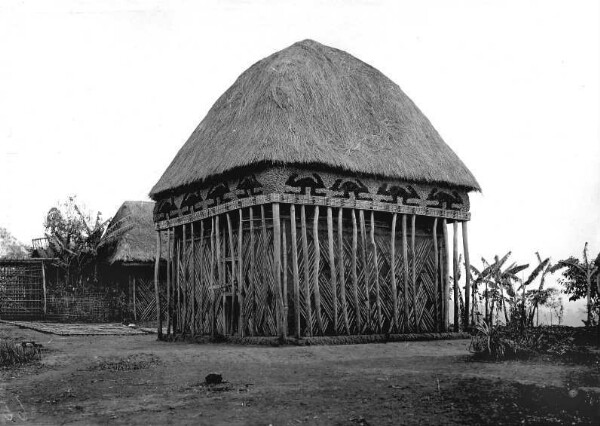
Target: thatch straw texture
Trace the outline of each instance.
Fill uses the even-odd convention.
[[[257,164],[309,164],[358,173],[419,182],[441,183],[478,190],[480,185],[458,157],[445,143],[426,117],[397,85],[376,69],[343,51],[329,47],[310,40],[297,43],[258,62],[245,71],[229,89],[219,98],[179,152],[150,193],[151,198],[158,199],[161,193],[196,183],[236,168]]]
[[[125,201],[112,219],[103,240],[101,255],[110,264],[119,262],[126,263],[138,263],[151,262],[155,261],[156,241],[156,232],[153,221],[153,214],[154,202],[136,201]]]

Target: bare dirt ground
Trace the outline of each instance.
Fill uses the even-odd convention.
[[[109,336],[56,336],[0,323],[0,336],[42,343],[47,350],[40,362],[18,367],[0,369],[0,424],[255,424],[259,425],[336,424],[599,424],[600,413],[581,411],[581,404],[568,390],[586,384],[597,371],[593,366],[557,364],[542,361],[472,362],[467,351],[469,340],[462,340],[335,346],[269,347],[158,342],[155,335]],[[211,372],[221,373],[226,383],[212,387],[204,385],[204,377]]]

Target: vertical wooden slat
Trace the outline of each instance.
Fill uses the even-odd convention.
[[[379,273],[378,254],[375,239],[375,224],[374,213],[375,212],[371,211],[370,219],[371,225],[371,230],[370,234],[373,253],[374,273],[375,282],[376,298],[376,305],[378,320],[378,330],[380,333],[383,329],[383,319],[381,307],[380,286],[379,277]]]
[[[257,331],[257,322],[256,283],[256,279],[255,252],[255,247],[254,224],[254,211],[253,207],[249,207],[249,217],[250,225],[249,229],[250,235],[250,249],[249,247],[250,255],[250,284],[252,295],[252,307],[251,311],[252,319],[252,325],[250,328],[250,332],[253,337]]]
[[[181,238],[178,239],[175,234],[176,251],[175,262],[176,260],[175,277],[175,284],[177,291],[176,308],[177,324],[176,322],[177,332],[182,332],[184,325],[182,319],[181,296],[181,280],[180,276],[181,268]]]
[[[357,261],[357,225],[355,211],[354,209],[351,210],[352,228],[352,261],[351,272],[353,287],[353,291],[354,305],[357,324],[357,333],[361,334],[362,328],[361,315],[361,311],[359,302],[358,289]]]
[[[182,294],[182,323],[181,321],[182,331],[185,333],[189,328],[188,311],[189,313],[188,300],[188,245],[186,235],[186,226],[184,223],[182,226],[182,242],[181,240],[182,248],[182,275],[183,275],[181,292]]]
[[[215,219],[215,260],[217,268],[217,280],[218,284],[221,289],[220,293],[222,300],[220,301],[215,301],[215,303],[219,303],[223,304],[224,297],[223,294],[223,282],[224,278],[223,276],[221,255],[220,250],[221,250],[220,229],[220,218],[218,214]],[[225,322],[223,322],[223,334],[227,333],[226,332],[225,327]],[[224,316],[224,309],[222,309],[223,313]]]
[[[287,280],[288,276],[288,267],[287,248],[287,244],[286,225],[285,221],[281,221],[282,233],[282,250],[283,262],[282,269],[283,279],[282,283],[283,303],[283,313],[282,324],[286,337],[288,330],[288,320],[287,322],[288,314],[288,284]]]
[[[470,315],[471,309],[470,303],[471,289],[471,283],[470,262],[468,242],[468,238],[467,221],[462,221],[462,229],[463,245],[465,268],[466,273],[465,280],[465,316],[464,325],[466,330],[469,326]]]
[[[281,285],[282,285],[281,278],[281,229],[279,203],[272,203],[273,226],[274,258],[274,279],[276,287],[277,303],[277,313],[276,318],[278,333],[281,338],[284,338],[286,334],[283,325],[283,301]]]
[[[41,263],[42,274],[43,294],[43,309],[44,317],[47,313],[47,289],[46,282],[45,265],[43,261]],[[134,311],[134,316],[135,314],[135,309]]]
[[[449,274],[450,270],[449,259],[449,241],[447,227],[447,219],[443,218],[442,221],[442,227],[444,243],[444,272],[443,277],[444,289],[443,293],[444,299],[444,331],[447,331],[449,326]]]
[[[290,224],[292,244],[291,246],[292,250],[292,264],[293,280],[294,302],[295,326],[295,332],[296,338],[301,338],[300,318],[301,314],[300,307],[299,275],[298,264],[297,237],[295,204],[290,204]]]
[[[405,327],[408,332],[411,328],[411,320],[409,304],[409,270],[408,247],[407,237],[408,233],[407,228],[407,219],[406,214],[402,214],[402,243],[403,259],[404,283],[403,281],[404,295]],[[415,312],[415,308],[413,305],[413,312]]]
[[[319,206],[316,204],[314,213],[313,230],[313,236],[315,253],[314,272],[314,287],[315,305],[315,309],[317,317],[317,322],[320,334],[324,334],[324,329],[321,311],[321,303],[319,279],[320,263],[320,248],[318,230],[319,210]]]
[[[264,205],[260,205],[261,219],[261,233],[263,241],[263,248],[264,252],[261,257],[261,265],[262,267],[261,274],[262,279],[261,283],[262,301],[266,301],[268,292],[267,291],[267,274],[272,273],[268,271],[267,264],[264,257],[265,253],[269,249],[268,242],[266,219]],[[269,306],[264,306],[262,311],[263,313],[263,318],[260,319],[260,325],[266,324],[266,319],[265,319],[268,314]]]
[[[370,293],[370,278],[369,267],[367,261],[366,248],[367,244],[366,235],[366,226],[364,214],[364,210],[359,210],[359,217],[361,232],[361,259],[363,271],[364,284],[365,292],[365,300],[366,314],[365,321],[366,331],[369,332],[373,330],[371,322]]]
[[[170,335],[171,333],[173,309],[172,304],[171,290],[172,274],[172,263],[171,230],[170,226],[167,230],[167,293],[167,335]]]
[[[331,286],[333,303],[333,315],[334,333],[338,334],[337,333],[338,329],[338,308],[337,285],[334,251],[333,223],[332,212],[332,207],[327,207],[327,222],[328,242]]]
[[[245,289],[245,281],[243,271],[243,209],[239,208],[238,242],[238,288],[239,316],[238,332],[241,337],[244,337],[246,325],[245,316],[245,307],[244,300],[246,292]]]
[[[438,291],[439,281],[439,261],[437,231],[438,218],[436,217],[433,222],[433,234],[434,256],[434,297],[435,327],[436,331],[440,331],[440,321],[441,315],[439,315]]]
[[[396,231],[397,213],[393,213],[392,218],[390,241],[390,265],[391,283],[393,302],[393,306],[392,331],[398,332],[398,301],[396,277],[395,270],[395,243]]]
[[[350,335],[350,329],[348,317],[347,301],[346,296],[345,273],[344,257],[343,234],[343,209],[339,207],[338,214],[338,243],[339,259],[338,263],[339,271],[340,295],[342,306],[342,312],[344,323],[346,329],[346,333]]]
[[[195,261],[194,222],[190,222],[190,238],[191,246],[190,261],[191,287],[191,303],[191,331],[192,335],[196,335],[196,290]]]
[[[136,280],[134,275],[132,280],[133,290],[133,307],[134,317],[134,321],[137,322],[137,314],[136,295]]]
[[[308,336],[312,336],[312,314],[310,290],[310,283],[309,260],[308,248],[307,229],[307,225],[306,210],[304,205],[301,205],[301,230],[303,258],[304,258],[303,266],[304,274],[305,295],[306,313],[306,327]]]
[[[228,228],[228,235],[229,249],[231,269],[230,277],[231,281],[231,308],[229,322],[229,330],[230,334],[234,335],[234,327],[238,324],[234,324],[234,317],[236,294],[236,275],[234,243],[233,235],[233,231],[230,213],[226,213],[227,224]]]
[[[458,248],[458,222],[454,220],[453,225],[453,288],[454,310],[454,331],[459,332],[460,311],[459,298],[459,287],[458,277],[459,271]]]
[[[200,285],[199,297],[198,304],[200,309],[200,313],[199,328],[201,333],[205,333],[205,328],[204,317],[206,301],[204,299],[203,287],[204,271],[203,265],[204,263],[204,252],[205,248],[204,241],[204,220],[200,220],[200,238],[199,257],[200,261],[198,263],[199,270],[199,274],[198,281]]]
[[[158,338],[161,339],[162,337],[162,319],[160,306],[159,285],[159,274],[161,246],[161,240],[160,231],[157,231],[156,236],[156,249],[154,271],[154,282],[155,292],[157,311],[157,322],[158,320],[157,330]]]
[[[215,239],[215,217],[211,217],[211,222],[210,247],[210,274],[209,278],[210,294],[210,306],[209,310],[210,326],[210,332],[212,337],[214,337],[216,332],[215,301],[215,279],[214,281],[215,273],[216,244]]]
[[[415,329],[418,334],[420,328],[418,310],[417,299],[418,291],[416,277],[416,253],[415,248],[416,226],[416,216],[414,213],[411,217],[411,248],[412,270],[412,274],[411,278],[414,313]]]

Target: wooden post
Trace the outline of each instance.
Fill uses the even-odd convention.
[[[171,264],[172,260],[171,239],[171,230],[170,226],[167,230],[167,265],[166,263],[167,271],[166,277],[167,285],[167,335],[169,336],[171,333],[172,308],[171,293]]]
[[[392,325],[391,327],[392,331],[398,331],[398,323],[399,311],[398,306],[397,287],[395,271],[395,244],[397,213],[393,213],[392,218],[391,230],[390,249],[390,264],[391,284],[393,300],[393,314]]]
[[[204,220],[200,220],[200,236],[199,259],[198,265],[199,267],[199,278],[198,280],[200,289],[199,294],[199,304],[200,316],[199,325],[200,333],[205,333],[205,325],[204,321],[205,307],[206,303],[203,297],[203,293],[202,286],[203,288],[204,268],[203,269],[204,261],[204,252],[205,248],[204,239]]]
[[[442,227],[444,242],[444,272],[443,277],[444,289],[443,293],[444,297],[444,331],[448,331],[449,325],[449,273],[450,269],[449,260],[449,241],[447,227],[447,219],[443,217],[442,223]]]
[[[307,230],[306,210],[304,205],[301,205],[301,234],[302,240],[303,262],[305,292],[306,316],[306,323],[307,335],[312,337],[312,312],[311,305],[310,284],[309,261],[308,247]]]
[[[362,330],[361,315],[361,311],[359,302],[358,289],[357,259],[357,225],[355,211],[354,209],[351,210],[352,228],[352,263],[351,270],[353,287],[353,291],[355,312],[357,324],[357,333],[360,334]]]
[[[295,204],[290,204],[290,224],[292,244],[292,264],[293,280],[294,302],[295,326],[296,338],[301,338],[300,318],[301,314],[300,309],[299,275],[298,264],[297,239],[296,221]]]
[[[245,292],[245,281],[243,271],[243,211],[240,207],[239,212],[238,241],[238,293],[239,315],[239,320],[238,331],[240,336],[244,338],[245,324],[244,302]]]
[[[211,336],[214,337],[216,325],[215,324],[216,320],[215,311],[215,282],[214,278],[215,274],[215,223],[215,217],[211,217],[211,222],[210,247],[210,274],[209,278],[210,294],[210,306],[209,310],[210,328]]]
[[[334,333],[337,334],[338,328],[338,308],[337,287],[336,270],[335,266],[334,249],[333,224],[332,213],[332,207],[327,207],[327,221],[328,241],[329,257],[331,286],[333,303],[333,315]]]
[[[282,269],[283,279],[282,283],[283,287],[283,314],[282,323],[285,334],[287,337],[288,327],[288,299],[287,295],[288,291],[288,284],[287,280],[288,276],[287,240],[286,229],[286,225],[285,221],[281,221],[282,233],[282,250],[283,262]]]
[[[436,331],[440,331],[440,321],[441,315],[439,315],[438,291],[439,281],[439,258],[437,234],[437,229],[438,219],[436,216],[433,223],[433,233],[434,255],[434,301],[435,323]]]
[[[321,311],[321,305],[320,290],[319,281],[320,259],[320,249],[318,231],[319,207],[318,205],[315,205],[314,217],[313,226],[313,235],[315,250],[314,275],[314,284],[315,306],[316,313],[317,317],[317,321],[320,333],[323,334],[324,330]]]
[[[182,293],[181,273],[182,271],[182,243],[181,239],[176,239],[177,246],[176,257],[176,275],[177,297],[177,313],[178,319],[177,323],[179,332],[184,333],[185,329],[185,326],[183,318]]]
[[[348,315],[346,294],[345,273],[344,256],[343,233],[343,209],[340,207],[338,211],[338,243],[339,259],[338,264],[339,268],[340,288],[340,296],[342,304],[342,313],[347,335],[351,334],[350,333],[350,329]]]
[[[160,305],[159,288],[159,274],[161,242],[160,231],[157,231],[156,236],[156,250],[154,270],[154,282],[155,292],[157,311],[157,322],[158,320],[157,330],[158,338],[161,339],[162,337],[162,321]]]
[[[406,214],[402,214],[402,240],[403,260],[404,280],[403,284],[404,292],[403,298],[404,302],[405,327],[407,331],[411,328],[409,301],[409,270],[408,247],[407,237],[408,233],[407,228],[407,221]],[[416,307],[413,307],[413,312],[416,312]]]
[[[236,295],[236,283],[235,285],[236,278],[235,255],[233,239],[233,231],[230,214],[226,212],[226,216],[228,228],[228,235],[231,270],[230,278],[231,280],[231,309],[229,321],[229,326],[230,334],[234,335],[234,326],[237,324],[234,324],[234,310]]]
[[[371,241],[373,253],[374,269],[375,284],[376,294],[376,306],[378,318],[378,330],[381,332],[383,329],[383,318],[381,308],[380,292],[379,273],[378,256],[376,244],[375,239],[375,226],[374,213],[375,212],[371,211],[370,219],[371,223]]]
[[[257,311],[256,294],[255,255],[255,247],[254,224],[253,207],[249,207],[249,217],[250,225],[249,229],[250,235],[250,266],[250,284],[252,295],[252,327],[250,327],[250,332],[253,337],[257,331]]]
[[[458,248],[458,222],[454,221],[453,224],[453,288],[454,310],[454,331],[457,332],[459,331],[460,314],[459,295],[459,287],[458,277],[459,271]]]
[[[464,324],[466,330],[469,326],[469,321],[471,309],[470,302],[471,282],[470,263],[468,242],[468,238],[467,221],[462,221],[462,229],[463,245],[465,268],[466,272],[465,283],[465,315]]]
[[[365,299],[366,313],[365,324],[367,332],[373,329],[371,322],[370,295],[370,278],[369,267],[367,261],[366,248],[367,244],[366,237],[366,225],[363,210],[359,210],[359,216],[361,232],[361,258],[363,270],[364,283],[365,291]]]
[[[415,248],[416,226],[416,216],[414,213],[411,217],[411,246],[412,268],[412,290],[414,310],[414,315],[415,327],[417,334],[420,330],[419,318],[417,308],[417,295],[418,291],[416,279],[416,253]]]
[[[281,229],[279,203],[272,203],[273,227],[273,231],[274,235],[273,239],[274,245],[274,279],[276,287],[277,303],[276,302],[277,310],[277,327],[280,338],[286,338],[286,333],[283,326],[283,304],[281,274]]]
[[[196,287],[195,264],[196,264],[195,257],[195,249],[194,228],[194,224],[192,221],[190,224],[190,234],[191,250],[189,263],[190,261],[191,263],[190,267],[191,281],[191,331],[193,337],[196,333]]]
[[[262,284],[261,288],[263,304],[267,299],[267,274],[272,274],[272,271],[269,272],[266,263],[264,253],[263,256],[260,256],[262,268],[261,269]],[[264,205],[260,205],[261,219],[261,233],[263,240],[263,249],[264,251],[268,250],[268,241],[266,223],[266,219]],[[264,317],[268,314],[269,310],[267,306],[263,306],[263,318],[261,318],[261,325],[266,322]]]
[[[181,325],[182,330],[185,334],[189,328],[188,311],[189,313],[188,298],[188,281],[189,277],[188,272],[189,260],[188,251],[188,247],[186,235],[186,225],[182,223],[182,239],[181,243],[182,247],[182,252],[181,256],[182,262],[182,271],[183,279],[181,291],[182,293],[182,313],[183,313]]]
[[[134,317],[134,321],[137,322],[137,318],[136,299],[136,280],[134,275],[132,280],[133,290],[133,305]]]
[[[220,249],[221,249],[220,230],[220,218],[218,214],[215,219],[215,241],[216,251],[215,249],[217,272],[218,277],[217,281],[220,288],[222,311],[222,315],[224,315],[224,301],[223,290],[224,278],[222,268],[222,263]],[[223,334],[227,333],[226,332],[226,325],[223,317]]]
[[[41,263],[42,270],[42,274],[43,294],[43,299],[44,303],[43,305],[43,309],[44,317],[47,313],[47,287],[46,282],[45,265],[43,261]]]

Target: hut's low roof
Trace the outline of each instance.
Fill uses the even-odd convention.
[[[152,199],[158,199],[162,193],[197,183],[233,169],[259,164],[308,164],[352,172],[420,182],[442,183],[474,190],[480,189],[476,179],[453,151],[443,140],[426,117],[400,88],[378,70],[343,51],[309,40],[297,43],[258,62],[245,71],[217,101],[178,153],[150,193]]]
[[[156,245],[156,232],[153,221],[153,214],[154,202],[138,201],[125,201],[112,219],[103,238],[104,242],[102,253],[105,260],[109,263],[121,262],[126,263],[138,263],[151,262],[155,261]]]

